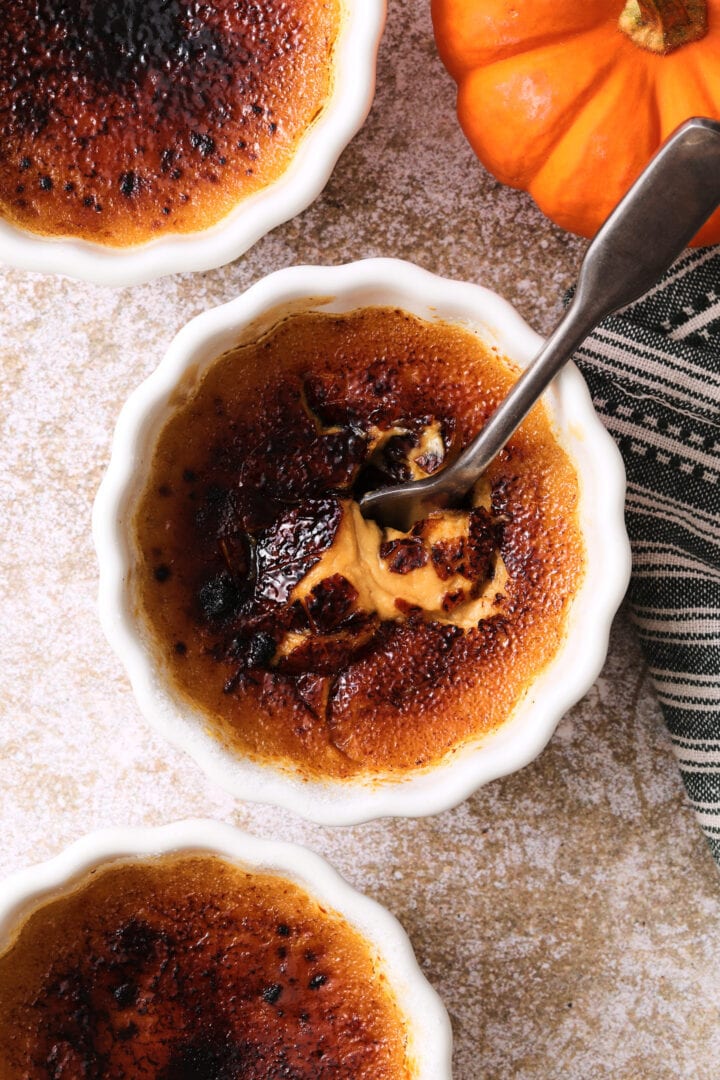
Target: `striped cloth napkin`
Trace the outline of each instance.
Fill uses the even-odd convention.
[[[687,252],[649,294],[603,322],[574,357],[589,386],[598,412],[623,453],[628,479],[626,518],[633,554],[633,570],[628,599],[690,799],[715,858],[720,866],[720,246]]]

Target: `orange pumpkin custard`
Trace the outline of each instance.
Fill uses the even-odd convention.
[[[4,6],[0,27],[0,214],[18,226],[48,236],[76,236],[113,246],[137,244],[166,233],[189,233],[212,226],[244,199],[275,181],[287,168],[301,140],[324,107],[332,89],[334,48],[342,19],[342,0],[221,0],[200,4],[184,0],[16,0]]]
[[[4,1080],[269,1080],[408,1080],[417,1074],[407,1049],[408,1025],[371,947],[340,915],[324,908],[300,887],[282,877],[246,871],[220,857],[199,853],[120,862],[95,872],[69,894],[45,903],[26,920],[0,959],[0,1077]]]
[[[504,723],[564,639],[569,607],[583,577],[584,551],[578,518],[579,485],[575,469],[554,435],[544,405],[536,408],[461,508],[434,512],[403,535],[361,517],[356,500],[368,489],[434,473],[476,434],[518,375],[512,365],[459,325],[424,321],[392,308],[369,308],[341,316],[318,313],[292,314],[254,342],[243,343],[210,365],[198,384],[179,388],[173,412],[161,432],[135,515],[136,564],[133,579],[139,612],[158,662],[178,694],[199,709],[218,738],[237,754],[319,778],[395,774],[427,768]]]

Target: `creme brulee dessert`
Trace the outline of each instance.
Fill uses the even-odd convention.
[[[324,107],[332,89],[334,48],[341,26],[343,0],[217,0],[203,5],[184,0],[17,0],[4,6],[0,26],[0,214],[18,227],[48,236],[75,236],[112,246],[139,244],[163,234],[196,232],[214,224],[248,196],[273,183],[287,168],[299,144]]]
[[[218,738],[238,756],[279,765],[307,777],[339,778],[398,775],[430,767],[504,723],[563,642],[570,605],[584,577],[584,550],[578,517],[579,486],[575,468],[553,433],[544,405],[537,407],[460,508],[433,512],[407,533],[381,529],[358,512],[358,496],[383,484],[431,475],[472,439],[515,380],[518,372],[469,330],[444,322],[425,322],[403,311],[374,307],[344,315],[292,314],[255,342],[240,345],[211,364],[197,385],[177,388],[174,411],[161,432],[135,515],[134,593],[155,654],[178,694],[199,709]]]
[[[249,871],[211,854],[180,854],[118,862],[94,872],[70,893],[45,903],[27,918],[0,959],[0,1080],[251,1080],[410,1080],[418,1074],[408,1049],[408,1022],[369,943],[339,915],[323,907],[301,887],[275,874]]]

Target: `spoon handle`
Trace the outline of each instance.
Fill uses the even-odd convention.
[[[702,118],[689,119],[669,138],[607,220],[587,250],[581,269],[575,296],[557,328],[476,437],[454,463],[427,479],[366,493],[359,502],[363,515],[406,530],[432,506],[447,505],[462,498],[513,434],[547,386],[595,326],[608,315],[638,298],[654,285],[720,203],[720,122]]]
[[[574,299],[554,332],[475,439],[452,466],[452,483],[442,486],[450,501],[464,495],[515,431],[542,392],[592,330],[606,316],[635,300],[653,286],[720,203],[720,122],[698,118],[685,122],[664,145],[604,224],[588,248],[581,269]]]

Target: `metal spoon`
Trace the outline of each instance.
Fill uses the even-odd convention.
[[[405,531],[434,507],[450,505],[464,496],[513,434],[535,402],[586,337],[603,318],[643,295],[672,263],[720,203],[720,122],[696,117],[686,122],[669,138],[607,220],[587,250],[581,269],[574,299],[552,335],[477,436],[453,463],[429,478],[368,493],[359,501],[363,515]]]

